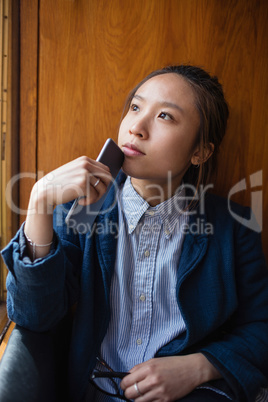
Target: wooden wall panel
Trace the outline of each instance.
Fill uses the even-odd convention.
[[[24,177],[20,181],[19,188],[20,208],[22,212],[20,216],[21,223],[25,219],[25,215],[22,211],[26,211],[28,205],[28,201],[31,189],[35,181],[35,177],[37,168],[37,160],[36,158],[37,150],[36,146],[37,142],[37,96],[38,86],[37,79],[38,57],[38,0],[24,0],[20,2],[20,130],[19,140],[20,150],[19,168]]]
[[[0,48],[3,44],[1,55],[3,61],[1,79],[1,100],[0,104],[1,110],[1,142],[0,181],[1,185],[0,216],[0,243],[1,249],[5,247],[17,231],[19,222],[19,216],[10,206],[12,200],[17,207],[19,203],[18,196],[18,181],[10,186],[11,181],[14,176],[18,174],[19,168],[18,164],[19,158],[19,146],[18,142],[19,130],[19,34],[19,4],[14,0],[1,2],[0,16],[3,23],[1,35],[2,42]],[[0,259],[0,335],[7,321],[6,311],[1,301],[6,300],[6,278],[8,272],[2,259]]]
[[[46,173],[57,166],[84,153],[95,158],[106,137],[116,138],[123,102],[129,90],[150,71],[171,63],[190,63],[199,65],[218,76],[224,87],[231,114],[227,135],[222,147],[218,176],[215,192],[227,196],[231,187],[244,178],[249,182],[250,175],[263,169],[263,242],[268,258],[268,194],[264,184],[267,180],[268,166],[266,159],[268,148],[267,132],[268,118],[266,110],[267,104],[268,67],[267,62],[267,0],[142,0],[72,0],[40,0],[39,19],[39,59],[37,169]],[[234,196],[236,201],[250,206],[251,188]]]

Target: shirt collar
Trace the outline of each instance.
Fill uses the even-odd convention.
[[[183,212],[185,205],[185,190],[184,186],[180,186],[180,187],[174,196],[157,205],[156,207],[151,207],[146,200],[143,199],[136,191],[132,185],[130,177],[127,178],[122,191],[122,202],[124,214],[125,215],[128,227],[128,233],[131,234],[136,228],[139,222],[143,216],[158,217],[160,218],[164,226],[164,233],[166,238],[170,237]]]

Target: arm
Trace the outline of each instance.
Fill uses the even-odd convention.
[[[57,218],[62,215],[61,223],[55,226],[55,250],[49,254],[49,247],[36,247],[37,259],[32,263],[28,260],[22,258],[20,244],[21,230],[2,253],[9,272],[7,279],[7,306],[9,317],[20,326],[36,331],[43,331],[49,329],[58,323],[78,297],[79,287],[79,268],[82,261],[82,251],[77,236],[71,231],[67,237],[63,217],[64,213],[63,208],[58,208]],[[102,196],[110,179],[110,175],[106,167],[99,163],[83,157],[61,167],[37,182],[32,191],[25,228],[26,235],[34,242],[38,244],[45,244],[51,241],[53,234],[53,214],[54,206],[62,202],[67,202],[78,196],[83,195],[87,198],[81,200],[80,203],[88,203],[93,202]],[[99,174],[102,181],[96,191],[91,184],[95,182]],[[30,254],[32,246],[28,245]]]
[[[259,389],[262,387],[267,387],[268,379],[268,273],[261,245],[261,235],[252,231],[245,226],[236,224],[236,231],[234,239],[234,260],[236,287],[237,308],[226,324],[221,337],[213,342],[210,342],[200,350],[221,373],[234,392],[238,400],[251,401],[255,399]],[[250,217],[250,212],[247,208],[246,219]]]
[[[35,257],[38,258],[46,256],[50,249],[49,245],[53,237],[53,210],[56,205],[63,204],[73,200],[78,197],[85,197],[80,200],[78,204],[87,205],[97,201],[104,194],[111,179],[108,167],[100,163],[85,157],[81,157],[53,171],[37,182],[34,186],[31,193],[25,225],[25,233],[31,241],[28,241],[28,249],[31,256],[34,248],[31,243],[35,243]],[[96,188],[93,186],[99,177],[101,180]]]

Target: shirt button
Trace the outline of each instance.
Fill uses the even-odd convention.
[[[165,231],[164,231],[166,235],[169,235],[170,233],[169,229],[166,228]]]
[[[134,229],[134,225],[132,224],[130,224],[129,227],[130,230],[133,230]]]
[[[136,341],[137,345],[141,345],[142,343],[142,339],[140,338],[139,337]]]
[[[144,302],[146,300],[146,296],[143,294],[141,294],[139,300],[140,298],[140,301]]]
[[[155,212],[153,211],[148,211],[148,213],[150,216],[154,216]]]
[[[149,257],[150,255],[150,251],[148,250],[146,250],[144,254],[146,256],[144,257]]]

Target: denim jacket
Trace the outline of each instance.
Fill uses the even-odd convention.
[[[260,234],[251,230],[233,218],[228,210],[226,200],[214,195],[207,195],[202,203],[197,204],[189,219],[189,231],[186,233],[178,268],[177,291],[177,301],[186,325],[186,332],[163,347],[157,353],[156,357],[202,352],[219,369],[235,400],[253,402],[260,388],[267,386],[268,370],[268,272],[262,250]],[[20,245],[21,230],[1,253],[8,268],[7,287],[8,292],[7,303],[8,313],[11,320],[28,329],[41,332],[53,328],[66,314],[72,305],[77,304],[73,327],[73,331],[70,355],[70,388],[74,401],[81,401],[85,393],[90,373],[95,365],[97,355],[109,322],[109,294],[116,254],[117,234],[109,228],[118,222],[118,205],[115,201],[115,192],[113,187],[106,198],[102,213],[97,217],[96,227],[104,229],[94,233],[79,234],[65,225],[64,219],[72,203],[56,207],[54,214],[54,248],[46,258],[37,260],[33,263],[23,257],[23,251]],[[246,219],[250,217],[250,209],[232,203],[231,207],[234,213]],[[118,178],[119,182],[125,179],[121,173]]]

